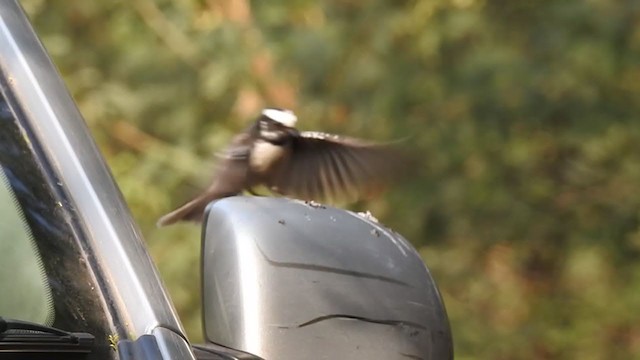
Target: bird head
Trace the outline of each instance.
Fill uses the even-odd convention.
[[[284,109],[268,108],[263,110],[261,115],[258,120],[258,125],[259,137],[273,143],[280,143],[284,142],[289,138],[298,134],[298,130],[294,127],[297,121],[297,116],[292,111]]]
[[[279,123],[287,127],[294,128],[297,121],[297,117],[292,111],[287,109],[267,108],[262,111],[262,115],[268,119],[275,122]]]

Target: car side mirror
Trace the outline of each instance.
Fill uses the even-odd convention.
[[[257,197],[231,197],[214,202],[208,206],[203,232],[202,263],[204,328],[206,341],[251,353],[267,359],[453,359],[451,332],[443,303],[433,279],[414,247],[398,234],[379,224],[372,218],[347,211],[315,204],[281,198]]]

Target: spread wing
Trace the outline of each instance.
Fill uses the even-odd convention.
[[[350,200],[378,189],[399,174],[406,159],[392,146],[388,144],[378,144],[358,139],[317,132],[302,132],[297,136],[293,138],[291,155],[287,161],[283,162],[278,170],[273,172],[267,183],[275,192],[285,195],[307,200],[325,200],[334,201],[340,199]]]

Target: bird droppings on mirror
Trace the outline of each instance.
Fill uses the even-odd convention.
[[[357,212],[356,214],[361,217],[369,221],[376,222],[374,223],[379,223],[379,220],[375,217],[373,216],[371,212],[367,210],[368,211],[361,212]]]
[[[320,209],[326,209],[326,206],[320,203],[316,202],[312,200],[308,200],[310,201],[305,201],[305,204],[313,208]]]

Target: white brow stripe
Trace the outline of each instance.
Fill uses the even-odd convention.
[[[288,127],[294,127],[297,121],[297,117],[291,110],[263,109],[262,114],[270,119],[280,123]]]

